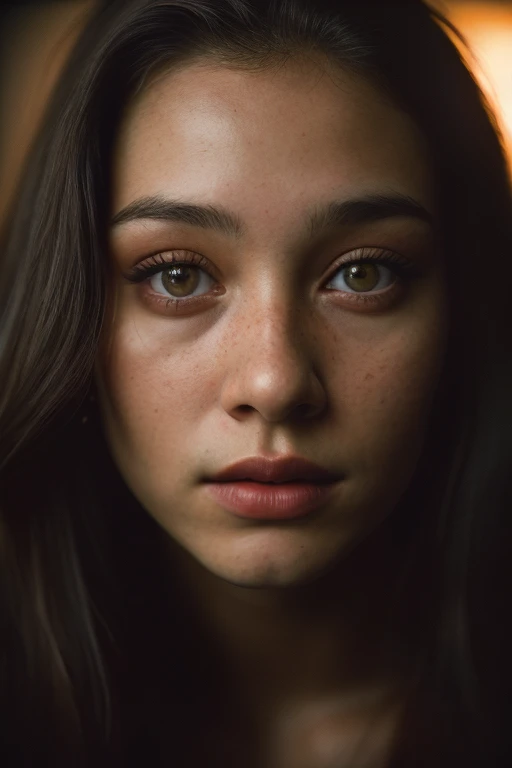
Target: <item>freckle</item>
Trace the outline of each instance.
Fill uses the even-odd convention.
[[[155,414],[158,413],[158,408],[155,408],[154,411]]]
[[[373,379],[374,377],[374,375],[370,373],[367,373],[365,377],[365,380]]]

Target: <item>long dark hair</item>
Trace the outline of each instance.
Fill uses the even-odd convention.
[[[179,589],[163,595],[158,527],[132,497],[116,471],[89,398],[110,277],[106,249],[109,203],[111,149],[124,106],[154,72],[209,55],[229,66],[264,69],[301,51],[321,51],[342,67],[370,79],[413,117],[428,141],[436,179],[451,312],[448,352],[422,460],[406,500],[416,512],[411,538],[419,571],[428,618],[422,636],[423,664],[408,701],[395,756],[396,766],[503,765],[512,760],[509,736],[510,640],[507,630],[510,579],[512,431],[512,371],[507,317],[512,283],[512,219],[510,187],[498,127],[480,90],[451,37],[462,38],[443,16],[419,0],[384,2],[329,0],[112,0],[98,4],[76,45],[48,105],[42,127],[26,161],[23,177],[2,236],[0,295],[0,735],[0,753],[5,765],[108,765],[141,744],[140,764],[156,764],[158,749],[150,759],[150,720],[156,744],[159,730],[175,745],[176,765],[194,764],[185,720],[202,696],[188,681],[182,638],[183,612],[171,631],[171,648],[153,633],[150,645],[146,637],[172,599],[179,604]],[[171,659],[166,696],[176,702],[171,725],[158,720],[158,658]]]

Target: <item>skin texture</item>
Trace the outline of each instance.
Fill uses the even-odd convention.
[[[433,395],[440,378],[447,335],[447,303],[440,250],[431,227],[415,218],[403,217],[326,229],[311,239],[305,220],[311,209],[331,201],[392,192],[410,196],[436,216],[436,204],[426,145],[412,121],[365,80],[298,60],[265,72],[242,71],[201,61],[154,80],[126,109],[113,156],[112,216],[138,198],[158,194],[182,201],[221,206],[244,223],[240,238],[181,223],[152,220],[127,222],[112,229],[109,254],[114,269],[109,317],[95,370],[101,412],[109,448],[129,488],[169,536],[169,552],[182,570],[182,583],[208,632],[225,649],[230,675],[240,681],[255,718],[265,710],[274,765],[310,766],[330,765],[329,759],[357,747],[355,719],[381,707],[383,667],[374,668],[359,648],[379,625],[383,597],[397,572],[392,543],[375,532],[395,507],[410,482],[423,445]],[[315,516],[279,523],[238,519],[208,496],[201,480],[240,459],[260,455],[297,454],[343,475],[330,499]],[[195,292],[210,296],[177,314],[154,300],[166,292],[158,276],[133,285],[122,274],[152,254],[179,249],[203,255],[212,267]],[[357,286],[332,269],[337,258],[373,247],[400,254],[416,266],[419,276],[404,282],[394,298],[368,305],[353,301]],[[401,278],[385,267],[376,267],[384,287]],[[290,712],[310,713],[316,736],[307,736],[304,720]],[[354,629],[354,615],[364,600],[367,617]],[[278,745],[296,743],[304,762]],[[302,739],[290,739],[291,722]]]

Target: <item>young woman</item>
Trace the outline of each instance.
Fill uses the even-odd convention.
[[[509,734],[510,638],[508,631],[512,372],[507,318],[512,280],[510,193],[504,157],[492,115],[450,36],[456,32],[443,17],[419,0],[398,3],[332,0],[116,0],[98,6],[67,63],[27,166],[3,239],[1,274],[0,419],[1,453],[1,755],[5,766],[157,765],[262,768],[375,768],[508,765],[512,757]]]

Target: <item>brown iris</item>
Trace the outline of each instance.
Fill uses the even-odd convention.
[[[177,296],[185,296],[194,291],[199,282],[199,270],[193,267],[184,265],[176,265],[162,272],[162,283],[166,290],[170,293]]]
[[[365,291],[372,290],[378,282],[379,279],[377,267],[374,265],[369,264],[359,265],[360,264],[347,267],[344,271],[344,276],[348,285],[355,290]]]

